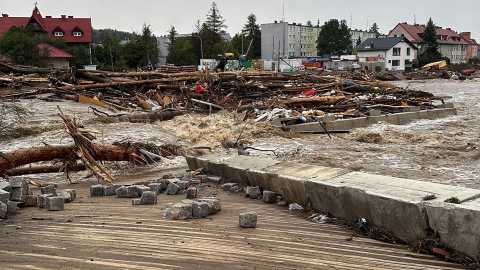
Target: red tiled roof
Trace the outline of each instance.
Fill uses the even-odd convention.
[[[440,44],[466,45],[468,44],[458,33],[448,28],[446,29],[438,27],[436,32],[437,36],[443,36],[447,38],[443,40],[441,39],[437,39]],[[413,37],[413,40],[410,40],[411,42],[416,43],[423,42],[423,38],[421,36],[425,29],[425,25],[412,25],[405,23],[400,23],[395,27],[401,27]]]
[[[64,32],[63,38],[65,38],[67,43],[92,43],[92,33],[91,18],[73,18],[73,16],[64,16],[60,18],[43,17],[36,6],[31,17],[14,17],[4,16],[0,17],[0,37],[14,26],[25,26],[34,19],[39,25],[49,36],[54,37],[54,28],[60,27]],[[74,36],[72,32],[82,32],[82,36]]]
[[[48,49],[50,53],[50,57],[53,58],[69,58],[73,57],[73,56],[57,48],[47,44],[43,43],[41,44],[40,44],[37,46],[41,49],[40,50]]]

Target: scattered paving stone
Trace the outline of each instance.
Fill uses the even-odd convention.
[[[232,193],[238,193],[240,190],[241,189],[237,186],[232,186],[229,191]]]
[[[137,189],[137,191],[140,197],[143,193],[144,192],[151,191],[149,187],[142,185],[135,185]]]
[[[72,197],[73,197],[72,193],[65,190],[60,190],[57,194],[58,197],[60,197],[64,198],[64,202],[66,203],[70,203],[72,201]]]
[[[10,194],[10,200],[13,201],[24,202],[26,198],[27,194],[27,192],[25,189],[18,187],[12,187],[12,191]]]
[[[72,201],[76,199],[77,194],[75,189],[63,189],[66,191],[70,193],[71,195]]]
[[[164,175],[161,177],[164,179],[172,179],[176,177],[171,173],[169,173]]]
[[[210,211],[210,207],[209,207],[208,203],[204,202],[194,202],[192,205],[192,217],[195,218],[203,218],[209,215]]]
[[[14,176],[16,177],[10,177],[9,180],[10,186],[13,188],[22,188],[26,190],[28,188],[28,184],[24,178],[22,177],[18,177]]]
[[[275,203],[277,198],[277,194],[276,192],[264,190],[262,198],[264,202],[269,203]]]
[[[240,213],[239,218],[239,226],[243,228],[255,228],[257,223],[257,213],[253,211],[249,212]]]
[[[103,187],[103,196],[111,196],[115,195],[115,185],[113,184],[108,184],[104,186]]]
[[[46,209],[50,211],[63,211],[64,209],[64,198],[55,196],[56,197],[47,197],[46,200]]]
[[[5,180],[1,179],[0,180],[0,190],[5,190],[3,191],[11,192],[12,187],[11,186],[9,182]]]
[[[56,196],[56,190],[54,185],[48,185],[50,186],[41,187],[41,194],[52,194]]]
[[[8,208],[7,204],[3,203],[5,202],[0,201],[0,219],[5,219],[7,216],[8,212]]]
[[[167,203],[166,206],[166,208],[170,208],[176,203]]]
[[[231,188],[238,185],[236,184],[238,183],[226,183],[222,185],[222,190],[225,191],[230,191]]]
[[[37,204],[37,196],[33,195],[27,195],[25,199],[24,205],[27,206],[36,206]]]
[[[169,183],[167,187],[166,191],[168,195],[174,195],[178,193],[180,189],[180,188],[177,184],[173,183]]]
[[[149,187],[151,191],[155,192],[157,195],[162,192],[162,184],[160,183],[151,183],[147,186]]]
[[[2,189],[0,189],[0,201],[4,203],[8,203],[8,202],[10,198],[10,192],[8,192]]]
[[[141,204],[141,199],[132,199],[132,205],[141,205],[142,203]]]
[[[167,188],[168,182],[169,184],[168,180],[164,179],[159,179],[158,181],[157,179],[157,184],[158,182],[161,186],[160,187],[160,192],[162,192],[166,190]]]
[[[222,179],[222,177],[218,176],[209,176],[207,177],[202,180],[203,182],[207,182],[212,183],[216,185],[219,185]]]
[[[181,220],[186,219],[188,219],[192,217],[192,205],[190,204],[180,203],[176,203],[178,204],[174,204],[171,208],[171,215],[173,219]]]
[[[178,185],[181,190],[185,190],[186,189],[190,186],[190,182],[188,181],[177,181],[176,184]]]
[[[46,206],[46,199],[49,197],[53,197],[56,195],[52,194],[42,194],[37,196],[37,205],[41,208],[45,208]]]
[[[188,199],[192,199],[196,198],[197,194],[197,188],[195,187],[189,187],[187,190],[186,194],[186,198]]]
[[[260,199],[262,196],[262,194],[259,187],[257,186],[253,187],[247,187],[247,195],[252,199]]]
[[[122,186],[122,187],[116,190],[115,193],[116,193],[118,197],[127,198],[135,198],[140,197],[140,196],[138,192],[137,186]]]
[[[208,205],[210,209],[209,214],[212,215],[220,211],[221,211],[221,206],[220,201],[218,198],[214,197],[205,197],[201,199],[199,199],[199,202],[206,202]]]
[[[152,205],[157,203],[157,196],[156,192],[152,191],[144,191],[141,196],[141,204],[144,205]]]
[[[12,215],[16,214],[17,210],[18,206],[17,208],[17,202],[12,201],[8,201],[7,206],[7,215]]]
[[[103,186],[100,184],[96,184],[98,185],[94,185],[90,186],[90,196],[103,196],[104,192],[103,191]]]
[[[283,200],[281,199],[283,199],[281,195],[277,195],[276,201],[275,202],[277,203],[281,201]]]
[[[277,206],[282,207],[287,207],[288,205],[289,204],[285,201],[279,201],[277,204]]]

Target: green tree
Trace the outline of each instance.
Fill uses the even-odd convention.
[[[436,35],[436,27],[432,19],[430,17],[423,33],[424,50],[423,53],[419,55],[418,59],[421,66],[433,62],[439,61],[444,59],[439,51],[439,47],[438,42]]]
[[[356,41],[356,46],[360,45],[362,41],[361,40],[359,36]]]
[[[78,68],[83,68],[84,65],[86,65],[90,64],[90,53],[88,48],[84,46],[80,45],[76,45],[72,46],[68,46],[65,51],[73,56],[73,58],[70,58],[69,61],[70,66],[74,66]]]
[[[208,14],[207,13],[207,18],[206,22],[207,26],[217,34],[220,34],[225,32],[224,28],[227,28],[227,25],[225,25],[225,21],[221,15],[215,2],[213,2]]]
[[[204,58],[209,59],[213,59],[217,58],[218,54],[223,54],[224,52],[223,48],[222,47],[219,51],[218,48],[217,43],[222,44],[222,39],[220,35],[221,34],[216,33],[205,23],[203,23],[200,32],[196,35],[200,36],[203,42]]]
[[[172,44],[173,43],[175,39],[177,34],[178,34],[177,31],[176,31],[174,26],[172,24],[170,31],[168,32],[169,44]]]
[[[8,31],[4,34],[0,40],[0,55],[4,55],[9,57],[14,63],[19,64],[37,66],[42,67],[46,65],[46,60],[49,54],[48,50],[44,51],[40,50],[38,46],[39,42],[34,37],[33,31],[29,27],[19,26],[17,27],[13,27]]]
[[[150,65],[153,67],[158,64],[159,58],[159,50],[157,42],[157,38],[152,34],[150,27],[144,24],[142,30],[142,34],[138,36],[132,41],[125,44],[124,48],[124,57],[127,64],[130,68],[140,67],[144,68]]]
[[[469,61],[470,64],[476,65],[480,64],[480,58],[479,58],[475,56],[475,57],[470,58]]]
[[[261,32],[260,27],[257,23],[257,19],[255,15],[252,12],[247,18],[247,22],[244,26],[242,30],[243,35],[245,35],[247,39],[248,40],[244,40],[244,45],[246,42],[247,49],[252,40],[252,44],[249,52],[247,56],[248,59],[256,58],[260,58],[261,56]],[[245,53],[246,53],[246,50],[241,50]]]
[[[353,48],[351,39],[351,35],[345,20],[343,20],[340,22],[336,19],[332,19],[325,23],[320,32],[319,37],[317,40],[317,48],[319,55],[328,54],[335,54],[339,55],[344,54],[349,54],[352,52]]]
[[[194,55],[193,50],[192,37],[183,37],[175,39],[173,43],[169,45],[168,51],[167,62],[178,66],[187,65],[194,65],[197,63],[195,53]]]
[[[379,32],[379,28],[376,22],[370,27],[369,31],[372,32],[374,32],[376,36],[376,38],[379,38],[380,34]]]
[[[102,46],[95,47],[93,54],[94,55],[95,63],[100,66],[100,69],[105,70],[118,71],[122,71],[127,69],[126,63],[123,55],[124,53],[124,48],[119,37],[115,35],[108,34],[103,37]]]

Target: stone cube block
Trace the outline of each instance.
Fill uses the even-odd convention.
[[[4,204],[6,203],[0,201],[0,219],[5,219],[7,216],[8,212],[8,208],[7,204]]]
[[[108,184],[104,186],[103,187],[103,196],[111,196],[115,195],[115,185],[110,183],[111,184]]]
[[[178,203],[176,204],[174,204],[171,208],[171,215],[173,219],[181,220],[186,219],[192,218],[192,204]]]
[[[8,203],[8,202],[10,198],[10,192],[8,192],[2,189],[0,189],[0,201],[4,203]]]
[[[199,202],[206,202],[208,205],[210,209],[209,214],[211,215],[221,211],[221,206],[220,201],[218,198],[214,197],[205,197],[201,199],[199,199]]]
[[[141,199],[132,199],[132,205],[141,205],[142,203],[141,204]]]
[[[207,203],[205,202],[194,202],[192,205],[192,217],[195,218],[203,218],[209,215],[210,209]]]
[[[160,183],[152,183],[148,185],[149,189],[157,194],[158,194],[162,192],[162,184]]]
[[[9,201],[8,200],[7,207],[7,215],[12,215],[16,214],[17,210],[17,202]]]
[[[50,186],[41,187],[41,194],[54,194],[52,195],[56,196],[56,190],[54,185],[48,185]]]
[[[37,205],[41,208],[45,208],[46,206],[46,199],[49,197],[53,197],[56,195],[52,194],[41,194],[37,196]]]
[[[262,195],[260,188],[257,186],[253,187],[249,186],[247,188],[246,195],[252,199],[259,199],[263,196]]]
[[[237,183],[226,183],[222,185],[222,190],[225,191],[230,191],[230,190],[233,186],[237,186]]]
[[[222,177],[218,176],[209,176],[205,178],[204,177],[203,182],[208,182],[212,183],[216,185],[219,185],[222,179]]]
[[[264,202],[269,203],[275,203],[277,199],[277,193],[273,191],[269,191],[265,190],[264,189],[262,198]]]
[[[175,183],[179,186],[180,190],[184,190],[188,188],[190,186],[190,182],[188,181],[178,181]]]
[[[56,196],[52,197],[47,197],[46,200],[46,209],[50,211],[63,211],[64,209],[64,199],[63,197],[59,197]]]
[[[28,184],[25,178],[21,177],[10,177],[9,180],[10,186],[13,188],[22,188],[26,190],[28,189]]]
[[[94,185],[90,186],[90,196],[103,196],[103,186],[100,184],[96,184],[98,185]]]
[[[180,188],[177,184],[173,183],[169,183],[167,187],[166,191],[168,195],[173,195],[177,194],[180,190]]]
[[[66,203],[70,203],[72,201],[72,197],[73,197],[72,193],[65,190],[60,190],[57,194],[58,197],[60,197],[64,198],[64,202]]]
[[[144,191],[141,196],[141,204],[144,205],[152,205],[157,203],[157,196],[156,192],[152,191]]]
[[[116,193],[118,197],[129,198],[133,198],[140,197],[139,193],[138,192],[137,186],[122,186],[122,187],[116,190],[115,193]]]
[[[189,187],[187,190],[186,194],[186,198],[188,199],[192,199],[196,198],[197,194],[197,188],[195,187]]]
[[[27,194],[28,193],[26,189],[19,187],[12,187],[12,191],[10,194],[10,199],[11,201],[24,202],[26,198]]]
[[[151,191],[150,188],[144,185],[135,185],[137,189],[137,191],[140,197],[143,193],[144,192]]]
[[[37,204],[37,196],[33,195],[27,195],[24,203],[25,206],[36,206]]]
[[[239,226],[243,228],[255,228],[257,223],[257,213],[253,211],[249,212],[240,213],[239,218]]]

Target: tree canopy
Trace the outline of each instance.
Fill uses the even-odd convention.
[[[374,22],[372,26],[371,26],[369,30],[370,32],[374,32],[376,34],[376,38],[379,38],[380,34],[379,32],[379,28],[376,22]]]
[[[340,21],[340,22],[336,19],[332,19],[325,23],[320,32],[319,37],[317,41],[317,49],[319,55],[328,54],[334,54],[338,55],[345,54],[350,54],[353,50],[350,31],[345,20]]]
[[[429,18],[423,34],[424,48],[423,53],[418,56],[418,59],[421,66],[433,62],[439,61],[445,59],[439,51],[439,46],[438,41],[436,35],[436,27],[432,19]]]
[[[252,43],[250,50],[247,56],[248,59],[257,58],[261,58],[261,34],[260,25],[257,24],[257,18],[252,12],[247,18],[247,22],[244,26],[242,30],[242,34],[245,38],[244,37],[243,44],[244,48],[241,48],[240,52],[246,53],[247,49],[251,41]]]
[[[220,34],[224,32],[227,27],[224,22],[226,22],[225,21],[221,15],[215,2],[214,3],[213,1],[212,6],[207,15],[207,19],[206,22],[207,26],[217,34]]]

